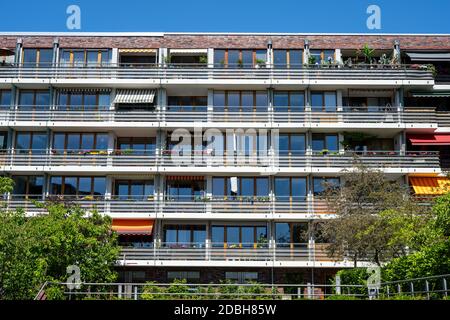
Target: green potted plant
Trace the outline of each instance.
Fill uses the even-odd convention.
[[[255,63],[255,67],[258,68],[264,68],[266,64],[266,61],[262,59],[256,59]]]
[[[206,56],[200,56],[199,59],[199,63],[202,64],[207,64],[208,62],[208,57]]]
[[[328,149],[324,149],[318,153],[321,155],[328,155],[330,151]]]
[[[317,61],[316,62],[316,57],[311,55],[309,55],[308,58],[308,65],[315,65]]]
[[[372,64],[372,60],[374,55],[375,49],[370,48],[368,44],[365,44],[362,48],[357,51],[357,56],[361,56],[360,55],[364,56],[364,63],[367,64]]]

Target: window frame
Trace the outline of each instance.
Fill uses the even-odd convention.
[[[49,187],[50,195],[55,196],[60,196],[77,199],[82,199],[87,197],[92,198],[92,200],[104,198],[106,191],[106,177],[102,176],[68,176],[51,176],[49,179]],[[85,178],[90,178],[90,194],[79,194],[80,184],[80,179]],[[94,195],[95,187],[95,179],[98,179],[102,177],[105,181],[105,189],[101,195]],[[76,179],[76,194],[65,194],[66,190],[66,179]],[[53,178],[61,178],[61,194],[54,194],[53,190],[52,183]]]
[[[304,55],[305,53],[303,48],[294,49],[290,48],[291,49],[275,48],[277,49],[273,49],[273,55],[271,63],[275,69],[279,68],[280,69],[300,69],[303,67]],[[286,57],[286,65],[282,66],[276,66],[275,61],[275,55],[276,51],[285,51]],[[291,65],[290,60],[291,62],[291,51],[300,51],[301,55],[301,60],[299,65],[293,64],[295,65]]]
[[[39,47],[41,48],[22,48],[22,53],[21,60],[22,66],[27,67],[34,67],[38,68],[43,67],[52,67],[54,63],[54,52],[53,48],[43,48]],[[25,52],[29,50],[35,50],[36,52],[36,61],[32,62],[25,62]],[[41,62],[41,50],[46,50],[50,52],[51,50],[52,54],[52,60],[49,62]],[[30,66],[24,65],[27,63],[33,64]],[[43,64],[42,66],[40,65]]]
[[[251,248],[255,249],[262,245],[267,246],[269,243],[258,243],[259,238],[258,237],[258,228],[265,228],[265,239],[268,240],[268,229],[267,225],[226,225],[218,224],[216,225],[211,225],[211,244],[213,248],[219,248],[221,247],[225,249],[234,249]],[[238,240],[239,244],[228,244],[228,228],[238,228],[239,230]],[[242,243],[243,237],[243,228],[253,228],[253,243]],[[223,232],[223,243],[214,243],[212,236],[214,228],[222,228]],[[252,246],[247,246],[250,244]]]

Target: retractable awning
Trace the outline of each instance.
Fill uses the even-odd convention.
[[[118,233],[125,235],[151,235],[153,230],[154,220],[146,219],[113,219],[112,225],[112,229]]]
[[[423,145],[439,145],[441,146],[450,145],[450,134],[439,134],[427,135],[421,134],[423,135],[409,135],[408,138],[412,145],[418,146]]]
[[[125,90],[119,90],[116,92],[116,96],[114,100],[114,103],[130,104],[149,103],[153,103],[155,95],[155,90],[149,89],[129,89]]]
[[[149,53],[156,54],[157,49],[119,49],[119,53]]]
[[[441,195],[450,192],[450,179],[442,177],[409,177],[410,184],[414,190],[415,194],[420,195]]]
[[[429,53],[423,52],[419,52],[421,53],[415,52],[407,52],[406,54],[410,57],[411,61],[416,62],[414,61],[421,62],[427,62],[425,61],[434,62],[450,62],[450,52],[443,52],[445,53],[439,52],[427,52]]]
[[[170,49],[170,51],[169,51],[171,55],[206,55],[207,53],[207,49]]]
[[[450,97],[450,91],[445,91],[440,92],[415,92],[411,93],[412,97],[420,98],[421,97],[433,98],[434,97]]]

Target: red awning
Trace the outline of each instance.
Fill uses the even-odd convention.
[[[408,138],[412,144],[413,145],[450,145],[450,134],[441,134],[427,135],[423,134],[421,135],[409,135]]]

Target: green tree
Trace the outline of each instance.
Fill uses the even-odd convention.
[[[66,282],[69,275],[66,272],[69,265],[77,265],[80,269],[82,282],[113,282],[117,276],[114,267],[119,251],[116,234],[111,229],[111,219],[94,212],[88,212],[76,206],[59,203],[46,203],[41,205],[46,208],[47,213],[34,217],[27,217],[23,210],[13,211],[4,211],[0,213],[0,299],[32,299],[45,281]],[[9,184],[11,182],[2,178],[1,183]],[[0,189],[4,191],[5,184]]]

